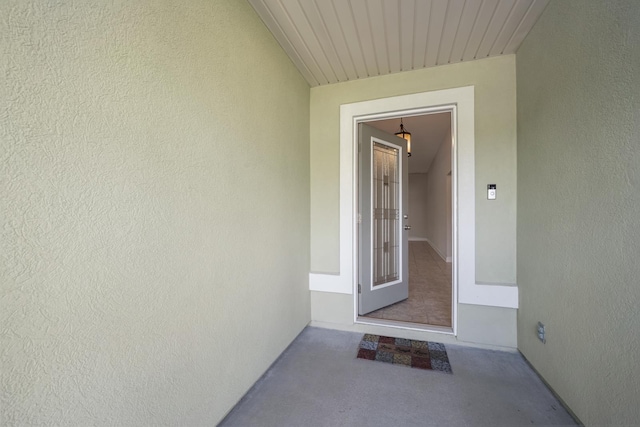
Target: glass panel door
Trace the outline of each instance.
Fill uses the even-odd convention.
[[[408,170],[406,143],[404,139],[386,133],[360,122],[358,126],[358,138],[360,150],[358,162],[358,209],[360,220],[358,226],[358,290],[358,314],[362,315],[408,298],[408,234],[405,230],[408,200],[407,188]]]
[[[400,278],[400,229],[400,207],[399,150],[375,141],[373,147],[373,174],[372,178],[373,200],[373,285],[377,286],[396,281]]]

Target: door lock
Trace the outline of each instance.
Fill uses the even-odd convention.
[[[404,228],[404,230],[411,230],[411,226],[409,225],[405,225]]]

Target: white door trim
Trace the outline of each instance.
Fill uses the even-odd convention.
[[[357,279],[357,240],[356,232],[357,180],[357,122],[362,121],[397,117],[450,109],[456,105],[453,116],[456,124],[452,132],[453,146],[453,168],[452,175],[454,198],[453,244],[454,278],[454,300],[453,327],[456,334],[457,302],[461,303],[513,308],[518,308],[518,287],[478,284],[475,279],[475,159],[474,86],[462,87],[340,105],[340,273],[335,275],[311,273],[309,277],[310,290],[356,295]],[[354,323],[357,316],[356,304],[358,299],[354,297]]]

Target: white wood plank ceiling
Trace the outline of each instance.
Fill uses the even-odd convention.
[[[310,85],[316,86],[381,75],[514,53],[539,17],[549,0],[248,0]]]

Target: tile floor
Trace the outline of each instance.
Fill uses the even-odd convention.
[[[365,317],[425,324],[437,326],[451,327],[452,283],[452,276],[451,263],[446,263],[433,249],[426,241],[409,241],[409,299],[400,302],[367,314]]]

